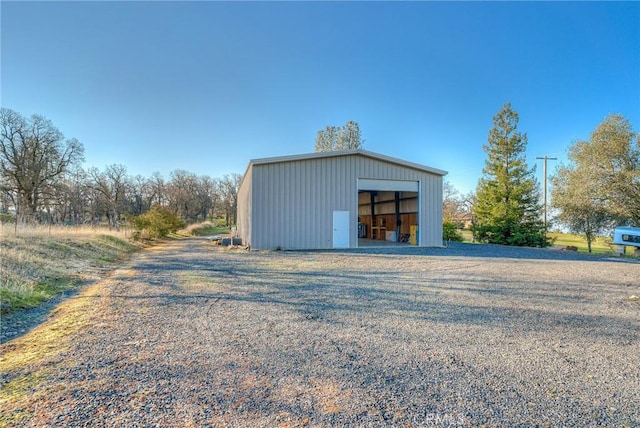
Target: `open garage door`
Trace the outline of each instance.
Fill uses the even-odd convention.
[[[419,245],[419,232],[420,182],[414,181],[367,179],[358,179],[358,247],[396,246],[409,245]]]

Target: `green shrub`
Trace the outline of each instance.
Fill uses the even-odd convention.
[[[15,222],[15,218],[12,214],[6,213],[0,213],[0,223],[6,224]]]
[[[536,224],[518,223],[507,219],[495,225],[489,225],[475,226],[473,230],[475,238],[480,242],[494,244],[517,246],[540,247],[546,247],[551,245],[551,241]]]
[[[134,235],[134,238],[148,238],[152,239],[166,236],[170,233],[174,233],[185,225],[183,221],[174,213],[169,208],[158,206],[154,206],[147,212],[138,216],[133,219],[133,224],[137,231]]]
[[[464,237],[459,233],[458,229],[458,225],[456,222],[449,220],[444,220],[442,227],[443,227],[443,240],[447,241],[462,242]]]

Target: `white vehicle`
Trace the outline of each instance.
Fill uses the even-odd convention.
[[[632,227],[616,227],[614,230],[613,244],[625,246],[629,246],[640,247],[640,228]]]
[[[635,247],[635,254],[640,256],[640,228],[636,227],[628,227],[630,226],[622,227],[623,226],[614,228],[613,244],[616,245],[615,252],[621,255],[625,253],[625,247],[630,246]]]

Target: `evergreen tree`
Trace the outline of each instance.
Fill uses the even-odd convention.
[[[474,216],[476,223],[474,230],[475,238],[482,242],[520,246],[535,246],[540,247],[549,245],[541,216],[542,210],[539,200],[539,187],[534,175],[534,169],[528,168],[524,154],[527,143],[527,136],[517,131],[518,115],[512,108],[510,103],[506,103],[493,119],[494,125],[488,136],[488,143],[482,146],[488,156],[483,170],[484,176],[480,179],[477,190],[477,201],[474,208]]]

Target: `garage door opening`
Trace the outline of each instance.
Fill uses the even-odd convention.
[[[419,183],[411,181],[377,180],[366,180],[360,179],[358,185],[358,247],[402,246],[419,245]]]

